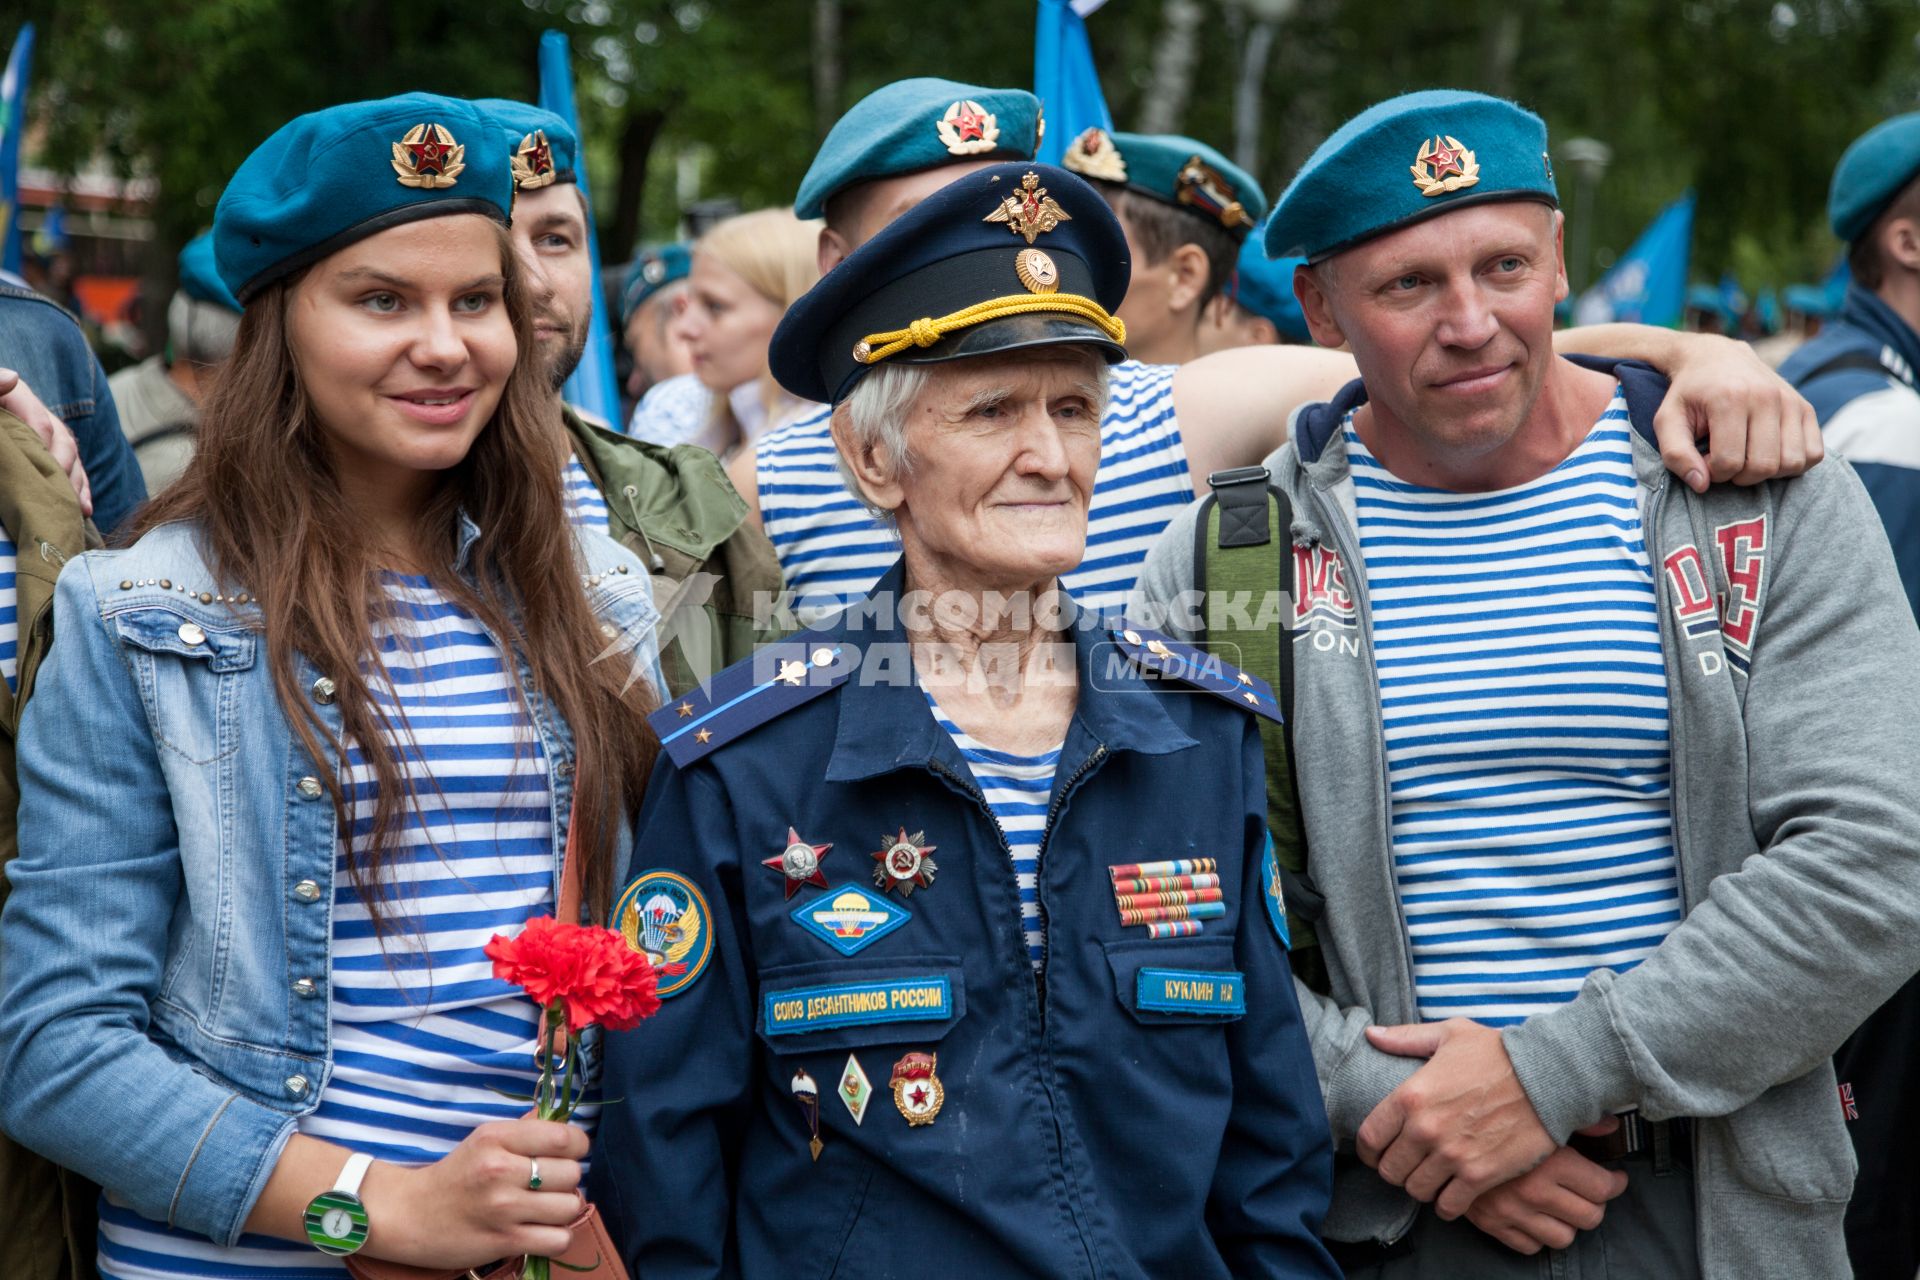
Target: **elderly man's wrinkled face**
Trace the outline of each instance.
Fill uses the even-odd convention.
[[[1460,209],[1363,244],[1296,276],[1296,289],[1317,342],[1351,347],[1377,414],[1390,415],[1410,436],[1439,455],[1476,455],[1498,448],[1513,437],[1532,411],[1551,360],[1554,305],[1568,290],[1561,254],[1561,217],[1538,202],[1508,201]]]
[[[925,366],[931,376],[912,408],[906,432],[909,465],[875,499],[896,509],[903,544],[927,570],[956,585],[976,584],[1017,589],[1041,584],[1078,565],[1084,554],[1088,509],[1099,461],[1102,400],[1099,356],[1084,348],[1059,346]]]

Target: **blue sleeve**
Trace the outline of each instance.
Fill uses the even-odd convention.
[[[103,367],[89,350],[87,359],[91,367],[93,412],[66,420],[75,437],[92,490],[95,525],[109,537],[148,496],[144,479],[131,446],[124,433]]]
[[[176,1058],[151,1037],[151,1011],[160,991],[172,919],[185,884],[167,782],[133,673],[103,621],[85,558],[71,560],[57,581],[54,630],[60,638],[41,667],[19,736],[19,854],[5,869],[11,884],[0,927],[0,1128],[39,1153],[110,1189],[140,1214],[231,1245],[237,1238],[295,1124],[292,1115],[266,1107]]]
[[[1872,500],[1886,530],[1909,605],[1920,619],[1920,470],[1894,464],[1857,461],[1852,464]]]
[[[683,989],[663,1001],[660,1012],[631,1031],[607,1033],[603,1081],[605,1097],[622,1100],[602,1111],[588,1189],[631,1273],[652,1280],[736,1277],[740,1266],[733,1226],[741,1136],[753,1107],[753,1083],[758,1066],[749,964],[745,951],[740,869],[730,805],[710,770],[701,766],[683,772],[662,754],[642,810],[633,861],[635,879],[659,870],[683,877],[697,888],[706,905],[713,950]]]
[[[1265,906],[1265,763],[1257,726],[1246,716],[1241,794],[1245,799],[1245,865],[1236,962],[1245,979],[1247,1014],[1227,1030],[1235,1100],[1210,1194],[1207,1216],[1210,1231],[1233,1276],[1294,1280],[1317,1276],[1338,1280],[1341,1272],[1320,1240],[1320,1229],[1332,1192],[1333,1143],[1285,947]]]

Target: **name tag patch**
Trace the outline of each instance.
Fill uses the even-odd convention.
[[[763,1022],[766,1034],[776,1035],[895,1021],[943,1021],[953,1016],[950,986],[946,976],[837,983],[763,994]]]
[[[1245,1013],[1244,976],[1238,971],[1182,970],[1143,966],[1137,973],[1136,1002],[1139,1009],[1152,1012],[1236,1015]]]

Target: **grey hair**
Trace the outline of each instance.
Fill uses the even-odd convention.
[[[845,424],[855,453],[871,448],[884,451],[904,473],[911,473],[912,459],[906,440],[911,413],[928,381],[930,366],[909,364],[879,364],[867,373],[833,412],[835,422]],[[836,451],[836,462],[845,488],[874,517],[890,525],[895,524],[895,512],[873,505],[867,498],[846,452]],[[1088,352],[1097,371],[1093,388],[1098,412],[1104,414],[1109,388],[1109,367],[1105,359]]]
[[[168,304],[168,333],[173,359],[206,365],[220,363],[231,353],[241,316],[222,306],[192,298],[183,291],[176,291]]]

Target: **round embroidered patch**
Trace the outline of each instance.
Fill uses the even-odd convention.
[[[646,955],[658,973],[657,997],[665,1000],[686,990],[705,969],[712,952],[711,916],[703,894],[690,880],[674,872],[653,869],[630,883],[615,902],[611,923],[633,949]]]
[[[1284,946],[1291,949],[1290,932],[1287,922],[1280,866],[1270,832],[1267,836],[1261,864],[1261,873],[1267,914],[1276,934]]]

